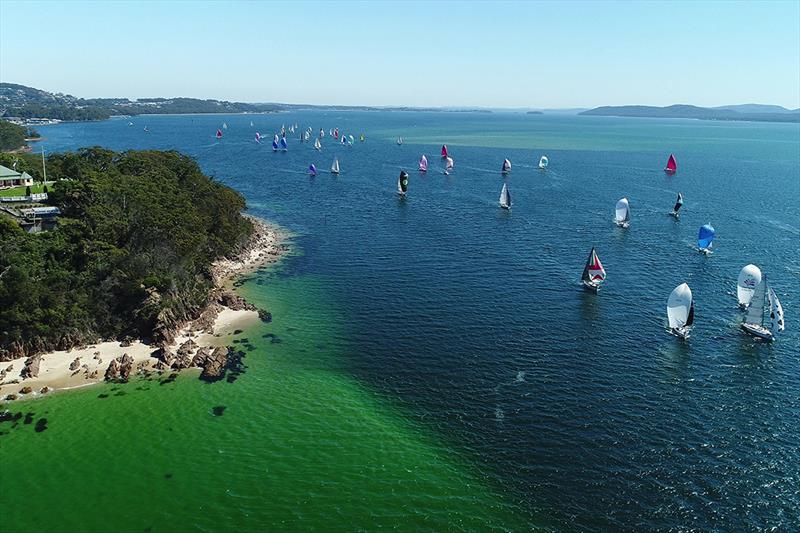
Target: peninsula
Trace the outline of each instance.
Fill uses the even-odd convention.
[[[750,104],[737,105],[709,108],[690,105],[674,105],[662,107],[635,105],[623,106],[605,106],[583,111],[578,115],[629,117],[658,118],[684,118],[706,120],[776,122],[800,122],[800,109],[791,110],[778,106]]]

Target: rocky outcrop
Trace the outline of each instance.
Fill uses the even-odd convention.
[[[19,392],[21,394],[29,394],[33,392],[32,387],[28,386],[24,386],[26,387],[21,388]]]
[[[197,351],[191,362],[191,367],[204,367],[207,359],[211,356],[211,349],[207,347],[200,347]]]
[[[120,373],[120,363],[117,359],[113,359],[109,364],[106,370],[104,378],[107,381],[113,381],[119,379]]]
[[[39,373],[41,361],[41,355],[37,355],[27,358],[24,364],[24,367],[21,372],[22,379],[37,377]]]
[[[258,311],[258,315],[261,321],[265,323],[269,323],[272,321],[272,317],[271,313],[263,309],[259,308]]]
[[[126,353],[118,359],[120,360],[120,370],[119,372],[121,380],[126,382],[129,380],[133,367],[134,360],[132,356],[131,356]]]
[[[217,301],[218,303],[233,310],[258,310],[255,306],[249,303],[243,298],[229,291],[223,291],[218,292]]]
[[[201,372],[200,379],[210,382],[221,380],[224,376],[225,371],[225,367],[227,363],[228,352],[227,348],[221,347],[217,347],[206,359],[203,366],[203,371]]]
[[[73,360],[69,366],[69,370],[73,371],[77,370],[80,366],[80,357],[78,357]]]

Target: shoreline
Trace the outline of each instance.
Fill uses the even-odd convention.
[[[242,214],[253,223],[254,229],[249,242],[236,257],[219,259],[211,265],[211,274],[215,288],[211,291],[208,302],[196,318],[180,326],[170,336],[170,342],[160,346],[144,342],[140,339],[129,341],[101,341],[87,346],[45,353],[29,358],[23,357],[0,363],[0,401],[9,402],[38,398],[57,392],[81,388],[105,381],[125,381],[136,375],[146,375],[152,372],[178,372],[185,369],[203,369],[203,379],[214,381],[224,375],[228,349],[228,336],[261,320],[268,321],[271,317],[268,312],[256,308],[231,291],[233,282],[240,277],[278,261],[288,249],[286,244],[287,232],[278,226],[248,214]]]

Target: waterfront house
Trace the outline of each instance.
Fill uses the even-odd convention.
[[[6,167],[0,165],[0,189],[24,186],[32,186],[34,182],[32,177],[28,174],[24,172],[20,173]]]

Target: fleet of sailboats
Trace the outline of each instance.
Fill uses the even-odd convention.
[[[741,325],[742,329],[749,334],[767,341],[773,341],[776,333],[783,331],[785,327],[783,310],[780,302],[773,289],[769,285],[765,273],[761,280],[754,290],[745,318]],[[765,310],[768,310],[768,321],[765,317]]]
[[[596,292],[599,290],[600,286],[606,279],[606,272],[596,252],[595,247],[592,247],[588,257],[581,277],[581,281],[584,288],[591,291]]]
[[[740,308],[745,309],[749,306],[756,288],[762,279],[762,272],[756,265],[748,264],[740,271],[737,282],[737,298]]]
[[[508,187],[505,182],[502,187],[499,200],[499,204],[501,208],[508,210],[511,208],[512,202],[510,193]]]
[[[630,224],[630,208],[629,203],[627,198],[622,198],[616,203],[615,212],[615,223],[619,226],[623,228],[628,228]]]
[[[694,304],[691,290],[687,284],[683,283],[675,288],[668,297],[667,306],[667,315],[671,334],[683,339],[688,339],[690,330],[694,321]]]

